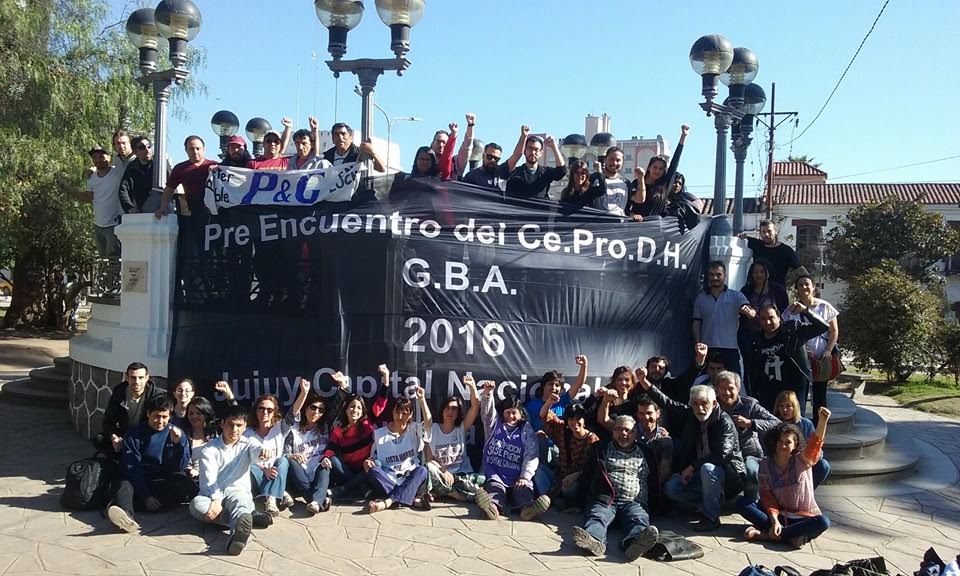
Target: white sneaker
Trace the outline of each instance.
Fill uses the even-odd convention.
[[[293,506],[295,502],[293,497],[289,493],[289,492],[284,491],[282,499],[279,504],[279,510],[284,510]]]
[[[264,505],[264,511],[272,517],[277,517],[279,514],[279,507],[278,509],[276,498],[272,497],[266,497]]]
[[[107,510],[107,517],[113,524],[122,530],[129,533],[139,533],[140,529],[140,525],[124,510],[120,507],[112,504]]]

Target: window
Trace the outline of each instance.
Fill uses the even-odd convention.
[[[953,274],[960,274],[960,252],[957,252],[945,262],[944,273],[948,275]],[[960,230],[960,221],[951,221],[947,223],[949,227],[955,230]]]
[[[800,264],[806,268],[811,274],[815,274],[821,271],[822,267],[826,263],[822,260],[823,250],[823,226],[818,222],[812,223],[808,222],[804,223],[795,222],[797,233],[797,241],[796,245],[797,253]]]

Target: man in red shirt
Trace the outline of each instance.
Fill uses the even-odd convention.
[[[159,219],[167,214],[167,207],[177,187],[183,185],[187,206],[192,215],[206,214],[207,210],[203,202],[206,181],[209,175],[210,167],[218,163],[204,158],[204,141],[200,136],[192,135],[185,140],[185,149],[188,160],[175,165],[169,176],[164,190],[159,209],[155,210],[155,217]]]
[[[281,156],[289,140],[290,131],[292,126],[292,119],[285,117],[280,121],[284,127],[284,132],[282,136],[274,130],[267,132],[263,140],[264,154],[252,160],[247,164],[247,168],[262,170],[288,170],[290,157]]]

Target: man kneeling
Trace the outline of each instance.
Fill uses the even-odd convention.
[[[608,528],[614,520],[619,520],[625,535],[620,544],[628,561],[633,562],[657,543],[658,529],[650,525],[647,510],[647,477],[651,470],[645,459],[643,451],[637,443],[636,420],[628,415],[621,415],[613,422],[613,439],[596,445],[587,461],[584,476],[588,500],[584,527],[573,527],[573,535],[576,546],[596,556],[604,554],[606,547],[606,536]]]
[[[122,479],[112,505],[107,508],[107,516],[114,525],[130,533],[139,532],[140,527],[134,518],[134,508],[153,512],[187,503],[197,494],[197,488],[185,471],[189,464],[188,437],[169,423],[174,406],[172,400],[165,395],[149,397],[145,406],[146,418],[126,433],[122,441],[121,468]]]
[[[260,443],[252,437],[245,437],[243,433],[247,425],[247,412],[242,406],[229,406],[221,424],[222,435],[208,443],[203,449],[200,461],[199,493],[190,504],[191,515],[202,521],[229,525],[231,535],[227,550],[232,555],[239,555],[249,539],[253,526],[264,527],[272,525],[272,516],[263,512],[255,512],[251,489],[250,466],[267,460],[270,455],[263,453]]]

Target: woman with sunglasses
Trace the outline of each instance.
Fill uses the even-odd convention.
[[[430,509],[428,494],[428,469],[421,464],[420,453],[424,448],[425,441],[429,441],[429,432],[432,427],[432,415],[426,402],[424,389],[417,385],[413,390],[422,414],[422,422],[412,422],[413,404],[409,398],[401,397],[395,400],[392,412],[393,418],[387,425],[377,429],[374,434],[373,447],[369,458],[363,464],[369,484],[376,498],[368,502],[368,511],[372,514],[391,508],[396,504],[412,506],[418,498],[421,509]]]
[[[666,155],[657,155],[650,159],[644,175],[644,180],[646,187],[645,199],[641,204],[631,202],[627,209],[627,214],[638,214],[644,218],[665,215],[670,193],[669,186],[678,167],[686,138],[689,132],[689,126],[682,124],[680,137],[668,167]]]
[[[316,392],[310,390],[300,411],[291,410],[286,418],[293,416],[293,424],[284,441],[284,455],[290,461],[288,475],[291,484],[302,493],[307,502],[307,510],[313,514],[328,510],[332,500],[328,493],[331,466],[328,459],[326,467],[322,465],[324,452],[328,443],[333,415],[338,413],[346,394],[349,382],[340,371],[331,376],[339,386],[337,393],[329,402],[331,409],[327,410],[328,402]]]
[[[346,396],[343,402],[343,406],[322,456],[320,466],[330,470],[332,489],[332,499],[335,500],[359,490],[365,483],[366,478],[363,465],[370,455],[377,420],[385,411],[390,380],[390,374],[386,365],[382,364],[378,368],[382,383],[381,389],[369,410],[365,399],[356,393]]]
[[[256,439],[262,446],[266,458],[251,467],[252,490],[254,498],[264,498],[264,511],[271,516],[275,517],[279,515],[280,508],[277,501],[282,499],[281,506],[285,508],[293,504],[293,499],[284,491],[290,463],[283,455],[285,437],[293,425],[292,419],[284,419],[278,398],[271,394],[263,394],[254,402],[248,425],[243,435]],[[291,412],[295,414],[300,412],[310,389],[310,382],[301,378],[298,396],[291,407]]]

